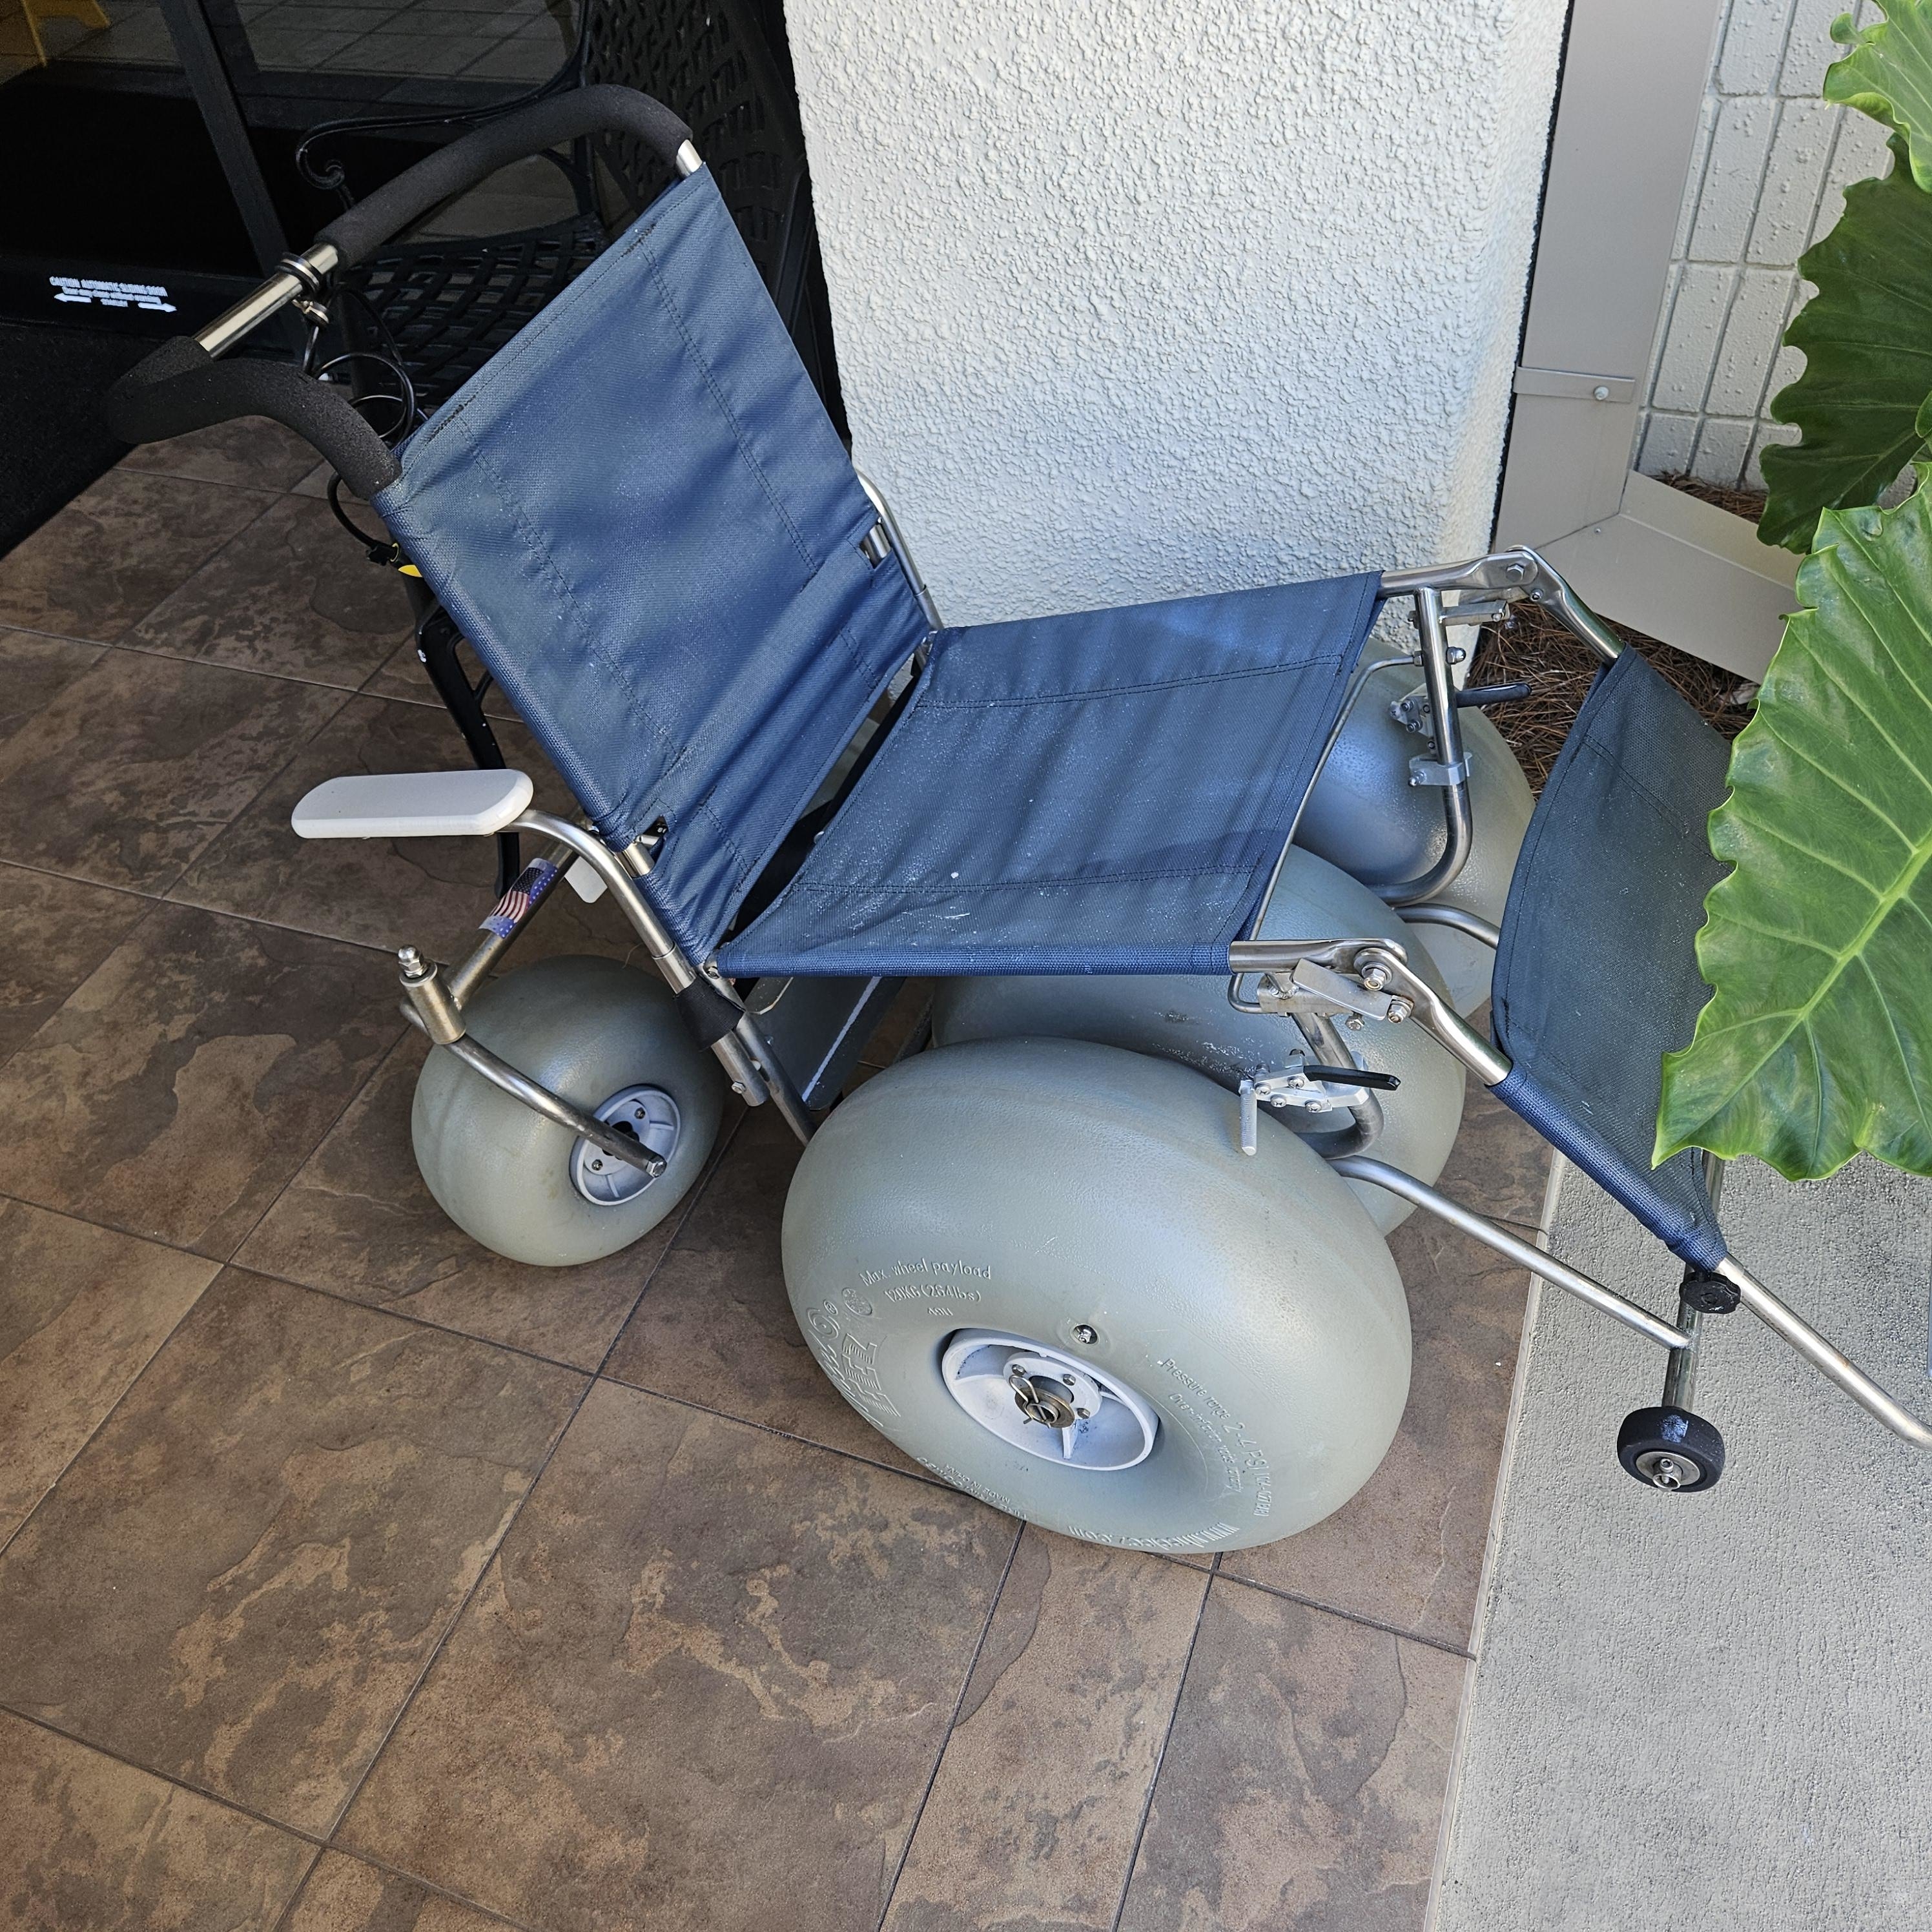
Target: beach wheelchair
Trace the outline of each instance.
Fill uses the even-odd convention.
[[[346,212],[228,316],[150,356],[112,400],[120,433],[142,440],[253,412],[297,428],[369,502],[576,796],[581,822],[536,810],[527,774],[485,770],[336,778],[302,800],[293,824],[304,838],[532,837],[543,844],[458,964],[399,952],[404,1012],[433,1043],[414,1098],[415,1155],[437,1202],[478,1241],[526,1263],[561,1267],[617,1252],[666,1216],[702,1171],[730,1096],[776,1109],[806,1146],[783,1212],[784,1273],[802,1333],[826,1376],[872,1425],[948,1483],[1052,1529],[1117,1546],[1202,1553],[1280,1538],[1332,1513],[1368,1480],[1396,1433],[1410,1381],[1409,1316],[1386,1235],[1420,1207],[1667,1350],[1664,1400],[1630,1418],[1618,1448],[1626,1468],[1660,1490],[1706,1490],[1722,1471],[1722,1439],[1690,1406],[1703,1325],[1743,1304],[1910,1440],[1928,1434],[1740,1264],[1717,1225],[1714,1166],[1693,1153],[1650,1166],[1661,1054],[1687,1042],[1704,997],[1691,945],[1715,872],[1703,820],[1723,795],[1727,748],[1534,552],[964,628],[940,622],[884,502],[852,467],[682,124],[644,96],[596,87],[510,115],[445,148]],[[610,131],[647,143],[677,178],[599,257],[430,416],[389,446],[344,388],[276,362],[216,359],[281,308],[323,302],[330,277],[512,159]],[[1460,1120],[1471,1074],[1664,1240],[1686,1265],[1668,1320],[1436,1190]],[[1601,669],[1539,802],[1456,670],[1466,644],[1525,598],[1551,612]],[[556,889],[614,896],[640,938],[650,970],[569,957],[498,970]],[[930,1021],[890,1067],[845,1091],[866,1041],[908,980],[934,982]],[[1488,998],[1494,1039],[1468,1023]]]

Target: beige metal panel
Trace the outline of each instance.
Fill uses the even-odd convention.
[[[1513,413],[1496,532],[1499,542],[1544,543],[1618,512],[1636,430],[1636,409],[1628,400],[1648,364],[1708,67],[1720,0],[1576,0],[1573,10],[1520,360],[1524,373]],[[1581,394],[1557,394],[1545,371],[1593,379]],[[1602,401],[1589,392],[1598,386],[1612,391]]]
[[[1634,400],[1621,403],[1518,392],[1514,400],[1496,537],[1499,546],[1522,543],[1540,546],[1588,522],[1616,514],[1621,503],[1636,429],[1639,409]]]
[[[1647,368],[1709,65],[1719,0],[1577,0],[1572,14],[1521,362],[1527,366],[1640,377]]]
[[[1629,476],[1622,512],[1540,546],[1543,553],[1571,582],[1587,604],[1606,616],[1751,680],[1760,679],[1781,634],[1783,616],[1796,606],[1796,556],[1757,543],[1753,524],[1634,472]]]

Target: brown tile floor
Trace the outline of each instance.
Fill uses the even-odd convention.
[[[1420,1924],[1438,1826],[1525,1284],[1456,1236],[1412,1221],[1395,1240],[1414,1310],[1414,1388],[1398,1443],[1368,1488],[1326,1524],[1214,1566],[1084,1546],[1020,1526],[919,1472],[837,1398],[801,1343],[784,1298],[776,1235],[795,1148],[766,1113],[734,1118],[710,1178],[671,1224],[625,1256],[569,1273],[526,1270],[484,1253],[441,1217],[413,1170],[406,1120],[421,1048],[396,1017],[383,949],[406,938],[452,948],[488,898],[490,854],[458,843],[297,849],[286,815],[302,788],[331,772],[457,762],[455,741],[410,662],[402,598],[326,520],[305,454],[258,424],[141,452],[0,564],[0,1926],[467,1932],[488,1927],[920,1932],[1407,1928]],[[1460,1196],[1525,1222],[1539,1206],[1542,1167],[1526,1135],[1486,1101],[1473,1105],[1448,1180]],[[567,902],[538,926],[530,949],[626,952],[609,910]]]

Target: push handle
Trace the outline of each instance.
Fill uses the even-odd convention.
[[[392,452],[338,388],[319,382],[287,364],[259,361],[218,362],[196,340],[183,336],[164,343],[112,386],[103,403],[103,415],[113,434],[130,444],[160,440],[236,418],[260,415],[279,422],[304,438],[366,500],[395,480],[400,470]]]
[[[359,261],[444,201],[478,184],[508,164],[588,135],[606,132],[639,139],[682,176],[701,166],[685,122],[652,98],[621,86],[597,85],[536,103],[463,137],[410,168],[330,224],[302,256],[286,258],[270,280],[196,336],[172,338],[139,363],[110,389],[102,412],[115,435],[134,444],[162,440],[244,416],[264,415],[296,430],[327,460],[358,495],[370,499],[400,473],[394,454],[340,391],[284,364],[261,362],[218,363],[216,358],[297,297],[319,296],[330,272]]]
[[[569,91],[507,116],[456,140],[410,168],[336,218],[320,231],[317,242],[333,246],[343,266],[354,266],[443,202],[478,184],[504,166],[564,143],[598,134],[626,135],[640,140],[676,173],[689,174],[700,164],[686,124],[662,104],[628,87],[603,84]]]

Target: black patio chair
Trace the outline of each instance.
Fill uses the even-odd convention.
[[[838,417],[805,152],[780,10],[772,0],[587,0],[574,46],[556,74],[536,88],[488,108],[333,120],[310,128],[296,152],[297,168],[312,184],[355,200],[345,164],[332,152],[346,136],[446,130],[454,137],[548,97],[607,81],[634,88],[664,102],[692,128],[736,226],[821,396]],[[668,186],[673,176],[656,156],[624,136],[603,135],[573,144],[570,157],[547,156],[569,180],[576,206],[568,215],[533,228],[500,235],[397,242],[336,280],[340,322],[352,348],[380,350],[400,361],[425,414],[445,400],[600,254],[607,240]]]

